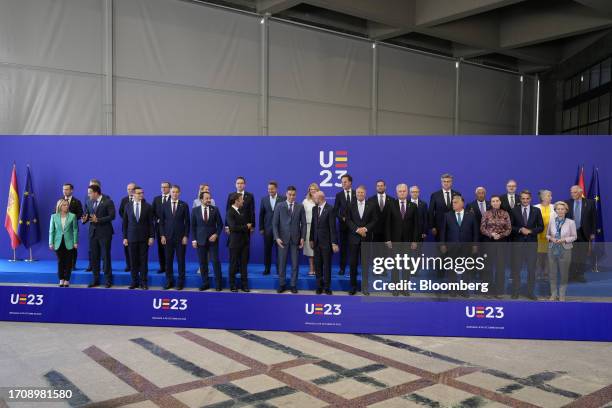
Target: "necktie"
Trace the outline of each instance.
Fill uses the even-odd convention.
[[[165,203],[167,200],[167,196],[164,195],[162,198],[162,204],[166,204]]]
[[[203,216],[204,222],[206,222],[208,221],[208,208],[206,205],[204,208],[204,218]]]
[[[350,203],[350,193],[348,190],[346,193],[346,197],[347,203]]]
[[[405,205],[405,201],[402,201],[401,204],[401,209],[400,207],[401,215],[402,219],[404,219],[405,214],[406,210]]]
[[[360,218],[363,218],[364,210],[364,204],[363,202],[359,202],[359,212]]]
[[[462,220],[462,218],[461,213],[457,213],[457,222],[459,226],[461,226]]]
[[[528,222],[527,207],[523,207],[523,211],[522,215],[524,224],[526,226]]]
[[[446,206],[449,207],[450,207],[451,200],[450,199],[450,192],[447,191],[445,194],[446,194]]]
[[[319,217],[320,217],[322,213],[323,208],[321,205],[319,208],[319,215],[318,213]]]
[[[510,207],[513,208],[514,208],[515,204],[514,197],[514,195],[511,195],[510,198]]]
[[[176,202],[172,202],[172,214],[175,215],[176,209]]]
[[[291,216],[293,213],[293,203],[290,203],[289,206],[289,215]]]
[[[383,196],[381,193],[379,196],[379,207],[382,212],[384,208],[384,203]]]
[[[574,219],[576,227],[578,230],[581,226],[581,200],[575,200],[574,203]]]
[[[139,222],[140,214],[140,212],[139,203],[136,203],[136,221]]]
[[[93,205],[93,209],[94,213],[96,212],[98,204],[98,203],[97,199],[96,201],[94,201]]]
[[[479,202],[480,209],[482,216],[486,212],[486,208],[485,207],[484,202]]]

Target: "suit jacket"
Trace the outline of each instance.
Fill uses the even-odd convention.
[[[168,240],[178,240],[189,236],[190,218],[190,207],[184,201],[179,200],[176,206],[176,211],[174,215],[172,213],[172,200],[170,199],[162,206],[161,213],[161,217],[159,225],[160,231],[160,235],[165,237]]]
[[[346,230],[347,226],[345,221],[347,208],[347,204],[346,193],[344,189],[336,194],[334,204],[334,211],[339,221],[339,225],[341,230]],[[351,203],[356,201],[356,192],[353,187],[351,190]]]
[[[72,197],[69,204],[69,212],[70,212],[76,215],[77,220],[79,220],[82,216],[84,212],[82,202],[73,196]],[[66,197],[61,197],[64,198]],[[86,202],[88,201],[87,199]]]
[[[544,227],[541,212],[537,207],[530,205],[527,223],[524,223],[522,213],[522,205],[519,204],[515,206],[511,213],[512,230],[514,235],[514,241],[519,242],[537,242],[537,235],[543,231]],[[527,236],[519,233],[520,228],[524,227],[533,231]]]
[[[383,210],[380,210],[378,199],[378,194],[375,194],[368,199],[369,202],[375,205],[378,221],[374,229],[374,234],[380,234],[384,235],[386,232],[386,220],[388,219],[389,209],[391,208],[389,204],[396,199],[386,193],[386,199],[385,204]]]
[[[147,241],[150,238],[154,238],[154,214],[152,206],[141,200],[140,207],[140,216],[137,221],[134,212],[134,203],[128,200],[128,201],[123,210],[122,225],[123,238],[128,240],[128,243],[143,242]]]
[[[386,226],[385,240],[393,242],[418,242],[420,237],[420,232],[417,206],[408,199],[406,201],[406,210],[404,218],[402,220],[401,211],[401,205],[400,200],[394,200],[391,204]]]
[[[259,229],[264,230],[266,234],[272,234],[273,232],[272,224],[274,212],[274,209],[272,209],[270,201],[270,197],[271,196],[267,195],[261,199],[259,214]],[[275,208],[282,202],[286,200],[286,197],[279,194],[277,194]]]
[[[74,248],[74,244],[78,242],[78,219],[74,213],[69,212],[66,218],[65,227],[62,229],[61,218],[61,213],[56,213],[51,216],[49,234],[49,245],[53,245],[54,250],[58,250],[61,245],[62,238],[64,238],[64,242],[66,249],[70,250]]]
[[[503,193],[505,194],[500,194],[501,200],[501,208],[505,210],[510,214],[511,214],[513,209],[511,208],[510,203],[508,197],[508,193]],[[520,194],[515,193],[515,199],[514,201],[515,207],[521,205],[520,200]]]
[[[560,235],[560,239],[564,240],[564,243],[561,244],[564,249],[571,249],[573,246],[573,242],[577,239],[577,235],[576,226],[573,219],[566,218],[561,228]],[[557,230],[556,221],[551,221],[548,226],[547,234],[546,236],[549,241],[554,238],[556,238],[556,234]],[[555,245],[551,242],[549,242],[549,248],[551,248]]]
[[[419,199],[418,201],[417,210],[419,221],[418,241],[423,241],[424,239],[420,237],[423,234],[427,234],[429,229],[429,225],[428,204],[423,200]]]
[[[358,206],[358,201],[354,200],[348,208],[347,206],[346,215],[346,222],[349,233],[349,244],[358,244],[364,241],[370,242],[373,241],[374,232],[378,219],[377,209],[378,205],[371,202],[372,201],[365,200],[365,206],[363,212],[363,217],[360,217]],[[364,226],[367,230],[365,238],[358,234],[357,234],[356,230]]]
[[[250,241],[250,233],[247,225],[251,220],[251,215],[241,210],[239,214],[231,205],[226,215],[226,223],[230,230],[228,242],[229,248],[241,248],[246,245],[249,245]]]
[[[479,204],[476,199],[467,205],[466,210],[475,216],[476,225],[480,231],[480,227],[483,215],[480,210]],[[485,200],[484,207],[485,205],[485,212],[491,209],[490,202]],[[481,242],[485,240],[485,236],[481,233],[479,233],[479,237],[478,242]]]
[[[152,204],[154,215],[157,223],[161,219],[162,211],[162,195],[161,195],[154,197]],[[166,201],[170,201],[170,196],[168,193],[168,200]]]
[[[112,222],[115,218],[116,214],[114,203],[108,196],[103,195],[100,202],[95,211],[94,210],[94,201],[89,200],[86,207],[86,213],[90,216],[95,214],[99,222],[93,223],[89,222],[89,238],[95,238],[111,240],[114,233]]]
[[[458,224],[456,215],[454,211],[447,212],[444,217],[444,223],[442,228],[440,231],[440,242],[449,243],[469,243],[478,242],[479,236],[479,227],[476,223],[476,216],[471,212],[464,210],[464,214],[462,220],[461,225]]]
[[[220,238],[223,227],[223,224],[220,212],[217,207],[210,205],[209,210],[208,218],[206,222],[204,220],[201,206],[196,207],[191,209],[191,230],[192,240],[196,240],[198,245],[204,245],[209,243],[209,239],[213,234],[217,234],[217,238],[216,243],[218,243]]]
[[[120,203],[119,210],[119,214],[122,219],[124,214],[126,205],[130,203],[131,203],[129,196],[124,196],[126,197],[123,197]],[[142,202],[146,202],[146,198],[145,200],[143,197]],[[160,202],[161,204],[161,199]]]
[[[255,200],[253,194],[249,192],[244,191],[243,205],[240,211],[247,216],[247,221],[252,224],[254,229],[256,225],[255,208]],[[228,222],[227,215],[231,208],[230,199],[231,195],[236,192],[233,192],[228,195],[226,203],[226,216],[225,225],[228,226]]]
[[[452,211],[452,204],[450,201],[447,206],[442,188],[432,194],[430,199],[429,206],[429,228],[435,228],[439,231],[442,227],[444,223],[444,217],[447,212]],[[455,190],[451,189],[450,193],[451,199],[457,195],[461,195],[461,193]]]
[[[596,224],[597,216],[595,202],[591,199],[587,199],[582,199],[581,225],[578,229],[579,232],[581,229],[584,235],[584,239],[589,240],[591,235],[596,234]],[[569,207],[569,211],[566,216],[571,219],[575,220],[574,213],[574,201],[575,200],[571,199],[566,201],[566,202]]]
[[[333,244],[337,244],[336,217],[334,207],[325,202],[321,215],[319,215],[319,207],[317,206],[313,207],[312,214],[312,219],[309,240],[314,242],[315,246],[330,246]]]
[[[284,244],[294,244],[299,245],[300,240],[303,239],[306,241],[307,224],[304,206],[302,204],[295,202],[293,206],[293,212],[289,214],[289,204],[287,201],[283,201],[275,206],[272,223],[272,226],[274,239],[281,239]]]

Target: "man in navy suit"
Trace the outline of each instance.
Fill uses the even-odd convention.
[[[349,254],[350,282],[351,288],[348,293],[353,296],[358,292],[357,281],[357,269],[360,256],[362,269],[363,271],[367,266],[364,260],[368,246],[373,240],[375,228],[378,220],[377,209],[377,204],[366,199],[366,187],[362,185],[356,188],[356,198],[346,210],[346,222],[349,232]],[[366,280],[367,271],[364,271],[363,275]]]
[[[527,298],[534,300],[538,300],[534,293],[535,287],[535,279],[537,256],[537,235],[543,231],[543,220],[540,209],[531,205],[532,196],[528,190],[523,190],[520,194],[520,205],[515,206],[511,213],[511,218],[513,235],[512,262],[512,298],[516,300],[519,296],[521,281],[520,273],[525,262],[527,265],[528,276],[527,287]]]
[[[419,231],[420,233],[418,239],[419,242],[423,242],[427,236],[429,228],[428,205],[426,201],[420,199],[420,188],[414,184],[410,189],[411,202],[415,204],[417,208],[417,212],[419,221]]]
[[[148,253],[149,247],[154,243],[154,227],[153,220],[154,218],[152,206],[147,203],[143,200],[143,188],[134,185],[133,190],[132,200],[126,204],[123,210],[122,222],[123,242],[124,247],[129,249],[130,262],[131,268],[131,283],[128,289],[133,289],[137,287],[144,289],[148,289]]]
[[[185,283],[185,256],[188,239],[190,223],[190,208],[184,201],[179,200],[180,194],[180,187],[177,185],[173,185],[170,191],[170,200],[166,202],[162,208],[161,214],[160,225],[161,243],[165,246],[166,268],[166,284],[163,289],[169,289],[174,287],[173,264],[175,252],[177,257],[178,269],[178,281],[176,286],[177,290],[182,290]]]
[[[81,202],[77,198],[73,196],[74,189],[73,184],[69,183],[64,183],[62,187],[62,197],[69,202],[69,212],[75,214],[77,219],[81,219],[83,212],[83,207]],[[72,265],[74,270],[78,269],[77,268],[76,264],[77,258],[77,248],[73,248],[74,257]]]
[[[386,184],[384,180],[378,180],[376,183],[376,194],[369,198],[370,202],[376,205],[376,209],[378,221],[373,232],[373,238],[374,242],[385,242],[386,228],[386,221],[388,217],[388,213],[390,208],[388,204],[394,200],[394,198],[386,194]]]
[[[477,249],[476,242],[478,242],[479,230],[476,223],[474,214],[463,209],[465,204],[463,196],[455,196],[452,200],[452,211],[447,212],[444,217],[443,225],[439,235],[442,253],[452,258],[465,257],[476,254]],[[454,270],[447,270],[447,280],[450,282],[456,282],[458,273]],[[470,272],[465,271],[461,276],[461,281],[470,282]],[[468,291],[464,291],[460,294],[465,297],[469,297]],[[451,292],[452,297],[457,292]]]
[[[286,269],[287,257],[290,252],[291,258],[291,280],[290,285],[292,293],[297,293],[297,284],[299,264],[298,250],[302,248],[306,239],[307,226],[305,212],[303,205],[295,202],[296,196],[296,188],[290,185],[287,189],[286,200],[276,205],[273,216],[272,225],[274,239],[278,247],[278,264],[279,282],[278,293],[283,293],[286,289]]]
[[[569,274],[569,281],[585,283],[586,281],[584,274],[587,267],[586,261],[589,248],[589,243],[595,239],[596,230],[597,210],[594,200],[584,198],[584,192],[580,186],[576,185],[571,187],[570,191],[571,199],[567,200],[569,210],[567,217],[575,221],[577,233],[577,239],[574,244],[572,250],[572,256]]]
[[[230,195],[230,207],[226,215],[226,221],[229,231],[229,237],[228,241],[230,261],[229,277],[230,289],[233,293],[237,291],[235,279],[238,270],[240,270],[241,288],[243,292],[249,292],[248,281],[248,274],[247,270],[249,253],[250,239],[250,233],[254,226],[250,223],[251,215],[247,212],[243,212],[244,195],[237,192]]]
[[[158,254],[159,268],[158,273],[165,273],[166,267],[165,246],[161,242],[161,235],[159,225],[161,219],[162,209],[166,202],[170,200],[170,195],[171,183],[167,181],[163,181],[161,184],[161,195],[154,197],[152,204],[154,213],[155,233],[157,238]]]
[[[101,189],[98,185],[90,185],[88,189],[88,195],[89,199],[87,204],[86,211],[81,220],[84,224],[89,222],[89,242],[91,253],[91,259],[93,274],[93,280],[87,287],[97,287],[100,283],[100,259],[103,259],[105,279],[105,287],[109,289],[112,285],[111,248],[112,237],[114,233],[112,222],[115,218],[115,207],[113,201],[108,197],[103,195]]]
[[[454,196],[461,195],[461,193],[452,189],[453,181],[453,175],[446,173],[441,176],[441,182],[442,188],[431,195],[429,206],[429,225],[431,228],[432,234],[438,242],[441,241],[440,236],[440,230],[443,225],[446,213],[452,211],[452,199]]]
[[[272,251],[274,244],[274,237],[272,223],[275,206],[287,199],[283,196],[277,194],[278,186],[277,181],[270,181],[268,184],[268,195],[267,195],[261,199],[259,214],[259,228],[264,240],[264,275],[270,274],[272,259]],[[277,259],[278,257],[278,250],[277,252]]]
[[[314,251],[314,258],[317,286],[316,293],[321,294],[324,290],[327,295],[332,295],[331,286],[331,264],[332,252],[335,253],[339,251],[336,228],[336,215],[332,206],[327,204],[324,192],[319,191],[314,195],[315,206],[312,211],[312,218],[309,242]]]
[[[475,200],[468,204],[467,208],[465,209],[475,215],[476,223],[479,230],[480,228],[481,222],[485,212],[491,209],[490,203],[486,198],[486,189],[483,187],[477,187],[475,191]],[[485,241],[485,236],[479,232],[479,237],[478,241],[481,242]]]
[[[339,275],[344,275],[348,258],[349,238],[350,233],[346,221],[346,212],[351,203],[355,201],[356,197],[355,191],[352,187],[352,176],[346,174],[341,177],[342,190],[336,194],[334,204],[334,212],[338,219],[339,231],[338,237],[340,252],[340,264]]]
[[[235,183],[236,193],[240,195],[243,199],[243,203],[241,209],[241,214],[245,216],[248,222],[251,226],[248,231],[250,235],[255,229],[256,224],[255,209],[255,200],[254,195],[246,190],[246,179],[241,176],[237,176]],[[231,205],[231,198],[234,193],[230,193],[227,198],[226,207],[225,232],[229,235],[230,233],[227,215],[230,211]],[[240,262],[238,266],[237,274],[242,274]],[[248,250],[246,254],[247,258],[247,265],[249,259],[250,253]],[[226,243],[229,248],[229,236]]]
[[[220,213],[217,207],[211,205],[211,196],[209,192],[205,191],[200,193],[201,206],[194,207],[191,211],[191,225],[192,245],[197,250],[200,266],[200,271],[202,279],[202,284],[199,289],[201,291],[209,289],[210,286],[208,282],[209,260],[213,263],[213,267],[215,278],[215,287],[216,291],[222,291],[222,282],[221,265],[219,259],[219,238],[223,228],[223,224]]]

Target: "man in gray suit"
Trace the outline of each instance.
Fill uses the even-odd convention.
[[[283,293],[286,289],[286,266],[288,253],[291,253],[291,263],[292,267],[291,280],[291,293],[297,293],[298,261],[298,250],[303,248],[306,237],[307,224],[303,205],[295,202],[296,194],[296,188],[290,185],[287,189],[286,200],[277,204],[274,210],[272,224],[274,239],[277,245],[279,280],[279,286],[276,292]]]

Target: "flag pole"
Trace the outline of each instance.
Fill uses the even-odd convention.
[[[13,249],[13,258],[8,260],[8,262],[15,262],[17,261],[16,256],[16,251],[17,250]]]
[[[25,262],[34,262],[37,260],[33,259],[32,253],[32,250],[33,249],[29,248],[29,259],[25,259]]]

